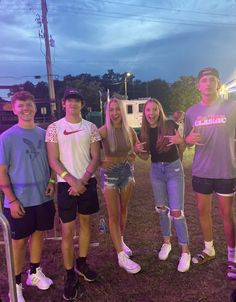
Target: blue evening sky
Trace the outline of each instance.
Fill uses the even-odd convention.
[[[148,80],[160,78],[171,83],[185,75],[197,75],[199,69],[208,66],[216,67],[220,71],[223,82],[236,78],[236,0],[207,1],[203,0],[130,0],[105,1],[101,0],[47,0],[48,8],[48,23],[49,33],[55,42],[55,47],[51,47],[51,54],[53,66],[53,74],[60,79],[69,74],[76,75],[83,73],[89,73],[93,75],[102,75],[109,69],[122,73],[128,71],[134,73],[135,79]],[[35,81],[33,75],[41,75],[41,80],[47,81],[46,72],[44,40],[40,34],[41,0],[0,0],[0,85],[22,83],[28,80]],[[0,89],[0,97],[3,93]]]

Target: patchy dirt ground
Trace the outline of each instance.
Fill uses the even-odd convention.
[[[134,253],[133,259],[142,265],[142,271],[136,275],[130,275],[118,267],[115,253],[108,233],[102,235],[98,233],[98,221],[101,214],[106,215],[105,208],[101,197],[101,212],[93,217],[93,231],[92,242],[99,246],[90,246],[89,261],[99,274],[99,278],[96,282],[88,284],[82,278],[81,280],[86,292],[81,301],[116,302],[122,301],[135,302],[228,302],[232,290],[236,288],[236,281],[227,281],[226,276],[226,245],[224,239],[222,223],[219,218],[216,202],[213,207],[214,227],[214,236],[217,258],[209,263],[199,267],[191,266],[190,271],[186,273],[179,273],[176,269],[179,252],[175,233],[173,229],[173,249],[167,261],[158,261],[157,252],[162,243],[158,219],[153,206],[153,198],[150,185],[148,171],[149,163],[136,160],[136,187],[129,209],[129,216],[126,235],[126,242],[132,249]],[[24,295],[27,302],[45,302],[62,301],[63,283],[64,272],[60,248],[60,240],[47,239],[45,243],[42,265],[45,273],[53,279],[54,284],[48,291],[41,291],[34,288],[30,288],[25,285],[27,264],[23,273]],[[192,151],[188,150],[185,154],[184,162],[186,177],[186,192],[185,211],[189,228],[191,253],[195,254],[202,250],[202,240],[191,185],[191,165]],[[0,245],[0,296],[3,302],[8,301],[8,287],[4,245]],[[60,236],[60,227],[57,218],[55,231],[47,234],[47,238]]]

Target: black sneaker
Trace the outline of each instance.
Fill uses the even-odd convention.
[[[73,276],[67,277],[66,281],[65,279],[63,298],[67,301],[72,301],[78,298],[78,299],[82,297],[83,295],[83,291],[76,276],[77,275]]]
[[[86,262],[82,263],[78,263],[77,261],[75,268],[75,271],[87,281],[90,282],[96,281],[95,280],[97,277],[97,273],[89,268],[88,264]]]

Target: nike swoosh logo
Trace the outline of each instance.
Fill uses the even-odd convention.
[[[76,133],[80,131],[83,131],[81,130],[70,131],[64,130],[63,134],[66,135],[68,135]]]

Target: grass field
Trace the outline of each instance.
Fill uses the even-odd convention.
[[[178,263],[179,251],[176,236],[173,229],[172,251],[167,261],[160,261],[157,256],[157,252],[161,246],[162,240],[157,215],[154,210],[152,194],[149,179],[149,163],[137,159],[135,172],[136,184],[135,191],[129,207],[129,216],[125,239],[127,244],[132,248],[134,254],[132,258],[142,266],[142,271],[136,275],[129,275],[117,265],[117,258],[108,233],[104,234],[98,234],[98,223],[100,214],[107,214],[101,197],[101,211],[93,217],[92,238],[93,243],[99,243],[98,247],[91,247],[88,259],[91,264],[99,273],[99,277],[96,282],[88,284],[82,278],[81,280],[86,292],[81,301],[116,302],[203,302],[228,302],[232,290],[236,288],[236,281],[227,281],[226,276],[226,245],[224,239],[222,223],[219,218],[216,202],[213,207],[214,230],[214,236],[217,258],[203,266],[197,267],[192,265],[189,271],[185,273],[179,273],[176,268]],[[48,291],[42,291],[24,286],[24,293],[26,300],[30,302],[45,302],[62,301],[63,283],[64,272],[60,247],[60,241],[46,240],[42,262],[42,266],[46,274],[53,279],[54,284]],[[187,218],[190,238],[190,247],[192,255],[199,252],[203,249],[201,234],[191,186],[191,170],[192,150],[187,150],[184,157],[186,184],[185,214]],[[7,295],[8,291],[4,246],[0,245],[0,296],[3,302],[8,301]],[[22,277],[25,284],[27,266],[26,266]],[[59,227],[57,223],[57,235],[60,236]],[[47,234],[48,238],[55,234]]]

